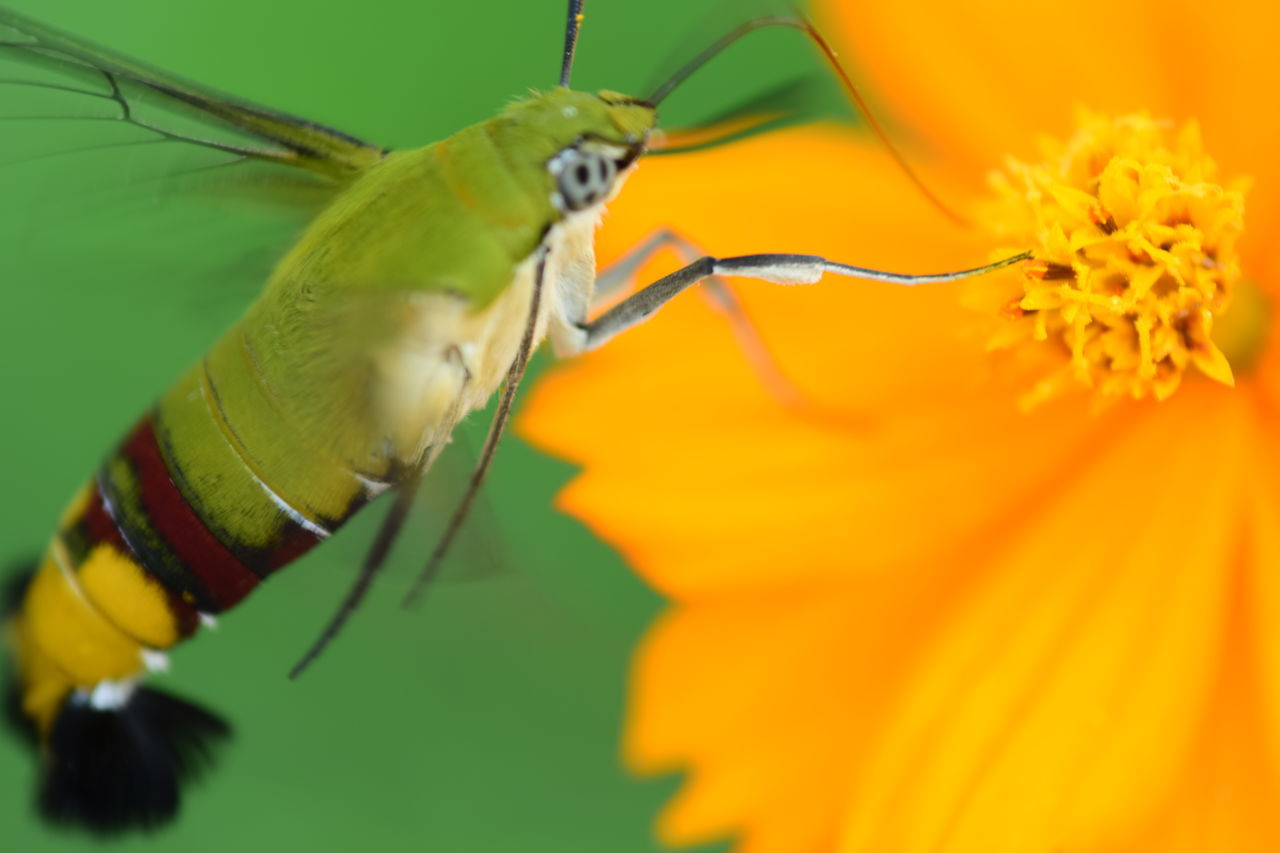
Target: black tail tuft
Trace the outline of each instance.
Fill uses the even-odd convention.
[[[136,688],[123,707],[107,710],[97,709],[80,693],[66,700],[47,741],[38,807],[46,818],[57,823],[77,825],[98,833],[111,833],[134,829],[155,829],[173,819],[180,806],[180,786],[198,776],[210,763],[215,744],[231,735],[229,726],[214,714],[174,696],[145,688]]]

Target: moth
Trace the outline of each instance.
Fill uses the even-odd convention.
[[[38,566],[17,597],[8,623],[17,707],[39,746],[42,776],[37,800],[45,817],[100,832],[160,826],[176,814],[182,783],[200,769],[228,726],[195,703],[143,685],[146,673],[164,665],[165,652],[243,600],[265,579],[323,542],[359,510],[389,492],[390,507],[348,596],[294,674],[318,654],[359,604],[402,527],[416,492],[462,418],[499,396],[494,417],[467,490],[410,595],[417,595],[435,573],[483,481],[533,351],[546,339],[562,358],[603,346],[691,286],[722,276],[744,276],[782,284],[815,283],[826,273],[909,285],[958,279],[1022,260],[1022,255],[972,270],[911,276],[856,267],[809,255],[774,253],[696,259],[597,313],[598,300],[634,265],[597,277],[592,240],[602,213],[654,141],[660,103],[697,69],[747,32],[770,26],[793,27],[819,40],[811,25],[796,17],[759,18],[732,30],[646,97],[569,88],[583,0],[569,0],[560,77],[547,89],[519,99],[491,118],[424,147],[393,151],[331,128],[211,90],[1,8],[0,47],[6,55],[61,75],[60,82],[30,81],[29,85],[111,102],[120,119],[173,141],[216,150],[232,158],[305,173],[326,187],[326,202],[282,258],[245,314],[143,414],[69,503]],[[235,142],[159,126],[138,111],[140,96],[239,135]]]

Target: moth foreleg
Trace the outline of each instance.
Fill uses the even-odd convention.
[[[660,228],[602,272],[595,281],[593,307],[608,301],[634,277],[643,264],[664,248],[671,248],[677,251],[687,263],[705,254],[686,238],[666,228]],[[734,323],[751,324],[735,295],[724,281],[716,276],[710,276],[703,283],[703,291],[716,306],[728,313]]]
[[[722,274],[729,274],[763,279],[780,283],[810,283],[818,280],[830,262],[816,256],[794,255],[751,255],[722,259],[704,256],[649,285],[618,303],[595,320],[579,324],[582,334],[577,350],[587,351],[597,348],[620,333],[642,322],[672,298],[694,284]]]
[[[592,306],[596,306],[611,299],[633,279],[641,267],[658,252],[667,247],[682,249],[689,245],[673,232],[664,228],[656,231],[634,247],[598,275],[594,283]],[[694,250],[692,254],[693,258],[703,253]],[[686,257],[686,262],[692,258]]]
[[[768,391],[783,402],[793,402],[799,398],[800,392],[787,377],[765,342],[759,330],[728,283],[715,274],[703,279],[701,291],[717,310],[725,315],[746,358]],[[601,273],[595,284],[595,304],[606,301],[630,282],[645,262],[664,248],[675,249],[687,263],[705,254],[686,238],[663,227],[655,232]]]
[[[721,258],[705,256],[647,286],[619,303],[592,322],[578,324],[581,334],[576,344],[579,351],[588,351],[599,347],[620,333],[644,321],[673,297],[698,282],[715,275],[748,277],[779,284],[812,284],[820,280],[826,272],[854,278],[908,286],[957,280],[987,273],[1028,259],[1031,253],[1022,253],[984,266],[957,271],[932,274],[902,274],[842,264],[816,255],[790,254],[760,254]]]

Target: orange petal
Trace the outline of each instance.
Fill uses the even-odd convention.
[[[1251,601],[1258,626],[1256,655],[1261,671],[1262,692],[1266,703],[1267,736],[1259,743],[1269,748],[1272,766],[1280,767],[1280,640],[1274,628],[1280,622],[1280,542],[1280,412],[1275,407],[1276,401],[1262,398],[1257,407],[1250,444],[1256,454],[1252,460],[1254,502],[1249,520],[1251,536],[1246,553],[1252,572],[1250,579]]]
[[[1249,599],[1255,596],[1254,586],[1243,575],[1236,587],[1218,681],[1212,688],[1212,710],[1200,728],[1196,743],[1175,789],[1149,821],[1089,853],[1130,853],[1137,850],[1165,853],[1239,853],[1280,850],[1280,815],[1275,806],[1280,800],[1280,787],[1277,783],[1277,755],[1262,747],[1275,734],[1275,717],[1266,718],[1266,706],[1261,697],[1256,669],[1258,643],[1274,646],[1274,621],[1255,621],[1249,612]],[[1255,565],[1262,569],[1275,567],[1275,562]]]
[[[1157,117],[1202,119],[1209,149],[1230,172],[1270,176],[1280,138],[1280,69],[1273,60],[1273,35],[1280,27],[1280,9],[1246,0],[1210,4],[1126,3],[1080,0],[1068,7],[1047,3],[1010,3],[1005,0],[982,0],[961,4],[938,2],[874,3],[828,0],[819,4],[820,17],[841,43],[884,113],[910,123],[923,138],[913,148],[968,166],[960,169],[975,175],[1000,164],[1005,155],[1028,156],[1037,134],[1067,135],[1077,104],[1115,115],[1147,109]]]
[[[848,804],[850,818],[843,851],[966,851],[1085,850],[1148,819],[1177,784],[1209,700],[1222,641],[1242,497],[1241,407],[1237,398],[1198,385],[1154,410],[1107,453],[1089,461],[1089,472],[1075,487],[1060,493],[1058,505],[1012,535],[1013,549],[991,572],[991,580],[967,601],[959,601],[929,654],[910,676],[911,686],[855,781]]]
[[[865,732],[882,726],[885,703],[926,631],[903,635],[902,626],[937,612],[940,597],[931,585],[880,581],[816,586],[782,593],[746,594],[670,610],[651,630],[640,647],[634,668],[625,752],[631,767],[649,773],[687,767],[685,786],[660,819],[659,835],[670,844],[696,843],[736,832],[741,853],[826,853],[834,848],[850,777],[866,749]]]
[[[934,208],[895,166],[887,151],[866,133],[838,125],[814,125],[781,130],[702,152],[644,159],[608,212],[597,246],[603,265],[638,243],[658,226],[671,225],[715,255],[761,252],[814,252],[863,266],[887,265],[926,268],[937,262],[986,261],[984,246],[975,257],[973,239]]]
[[[1247,262],[1246,274],[1275,283],[1280,270],[1276,263],[1272,236],[1280,226],[1280,118],[1280,65],[1275,58],[1275,34],[1280,31],[1280,4],[1233,0],[1229,2],[1209,4],[1188,3],[1172,15],[1155,15],[1166,27],[1177,28],[1183,43],[1193,48],[1191,52],[1175,53],[1182,45],[1175,45],[1167,55],[1167,64],[1182,69],[1181,81],[1192,87],[1183,112],[1201,119],[1207,151],[1218,161],[1224,177],[1253,176],[1254,185],[1247,195],[1245,232],[1240,245]]]
[[[1249,378],[1254,380],[1261,393],[1261,399],[1271,414],[1271,423],[1280,425],[1280,384],[1280,313],[1276,313],[1280,307],[1273,301],[1266,307],[1271,313],[1270,328],[1267,333],[1267,339],[1262,345],[1262,351],[1257,355],[1256,364],[1247,365],[1247,369],[1254,374]],[[1280,296],[1280,287],[1275,292]]]
[[[631,371],[618,370],[609,377],[619,384],[602,387],[588,373],[543,385],[532,413],[553,412],[564,430],[555,440],[576,439],[576,446],[557,445],[587,467],[560,497],[559,504],[620,549],[652,584],[676,599],[699,598],[731,588],[804,583],[815,577],[881,570],[903,572],[942,562],[961,568],[1023,522],[1046,498],[1045,484],[1068,483],[1075,467],[1116,429],[1118,418],[1090,420],[1080,405],[1044,408],[1031,417],[1020,416],[1008,398],[940,408],[934,415],[892,419],[868,438],[748,407],[723,397],[724,386],[709,389],[704,400],[682,399],[683,386],[663,397],[632,390],[628,400],[593,389],[627,386]]]

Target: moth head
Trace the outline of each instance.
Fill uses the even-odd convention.
[[[607,201],[615,194],[629,170],[646,150],[656,122],[656,109],[646,102],[613,92],[586,93],[558,87],[549,92],[536,94],[509,107],[503,117],[522,139],[521,154],[540,173],[553,207],[561,214],[576,212]]]

